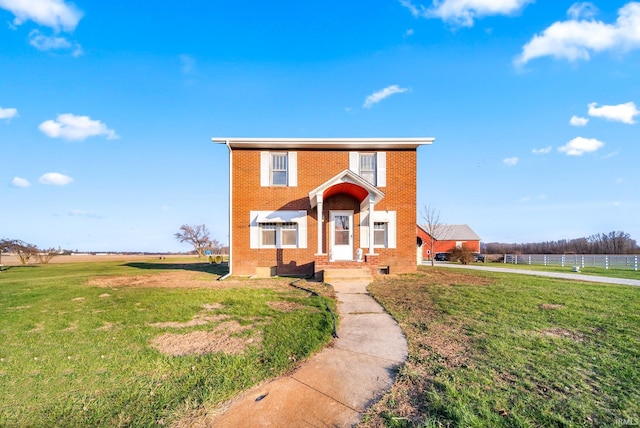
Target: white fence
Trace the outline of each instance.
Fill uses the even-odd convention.
[[[504,254],[504,263],[527,265],[560,266],[564,267],[566,266],[582,268],[589,267],[597,267],[607,269],[627,269],[638,270],[639,255],[577,255],[573,254],[569,255],[553,254],[544,255],[540,254],[527,254],[523,255],[509,254]]]

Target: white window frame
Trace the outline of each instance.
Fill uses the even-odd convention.
[[[374,248],[386,248],[388,239],[388,226],[389,226],[388,222],[374,222]],[[382,243],[376,243],[376,233],[379,233],[382,232]]]
[[[360,167],[361,157],[363,155],[374,155],[374,166],[375,170],[374,175],[374,179],[375,183],[371,183],[377,187],[386,187],[386,152],[349,152],[349,169],[356,174],[361,175]]]
[[[260,151],[260,183],[261,187],[297,187],[297,152],[273,151]],[[273,159],[274,155],[279,156],[286,155],[286,184],[273,184]]]
[[[265,248],[276,248],[278,232],[276,223],[259,223],[260,233],[260,247]],[[273,244],[269,244],[265,243],[265,233],[273,231]]]
[[[270,152],[270,186],[288,186],[288,157],[286,152]],[[278,178],[282,173],[282,177],[284,182],[280,183],[276,183],[276,174],[278,174]]]
[[[295,248],[307,248],[307,210],[291,211],[250,211],[250,249]],[[275,244],[263,244],[263,234],[265,225],[269,227],[275,226]],[[283,244],[283,234],[287,230],[291,230],[292,226],[295,227],[296,235],[296,243],[293,245],[287,245]]]
[[[279,236],[280,243],[281,243],[280,247],[285,248],[297,248],[298,240],[298,224],[295,222],[287,222],[285,223],[280,223],[277,233],[277,240]],[[289,231],[292,230],[295,232],[293,234],[295,238],[293,244],[284,244],[285,231]]]
[[[396,229],[397,225],[396,218],[396,211],[374,211],[373,215],[374,225],[377,223],[386,223],[385,238],[385,245],[374,245],[374,248],[388,248],[392,249],[396,248]],[[369,212],[361,212],[360,227],[360,248],[369,248]]]

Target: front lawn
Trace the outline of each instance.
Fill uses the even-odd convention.
[[[560,426],[616,426],[640,423],[640,288],[636,287],[585,283],[520,275],[426,267],[421,267],[417,274],[383,278],[369,286],[370,291],[400,323],[409,341],[410,355],[393,388],[367,415],[361,426],[408,427],[412,426],[515,427]]]
[[[204,263],[168,263],[155,260],[135,263],[109,262],[76,263],[13,267],[0,273],[0,344],[0,426],[156,426],[194,417],[203,407],[211,408],[246,388],[291,369],[298,362],[321,348],[331,339],[332,319],[325,306],[333,301],[290,286],[287,279],[216,281],[218,267]],[[306,284],[323,293],[330,291],[321,284]]]

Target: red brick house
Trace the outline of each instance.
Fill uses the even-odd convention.
[[[480,252],[480,242],[481,238],[467,225],[438,225],[435,232],[433,233],[434,245],[433,253],[443,252],[447,252],[456,247],[465,247],[469,249],[473,252]],[[432,238],[428,232],[428,226],[417,225],[417,232],[418,242],[422,242],[422,257],[428,260],[431,256],[430,251]]]
[[[374,274],[381,268],[393,273],[416,271],[416,187],[417,147],[434,142],[432,138],[273,139],[253,138],[212,138],[213,142],[226,144],[229,150],[230,270],[231,275],[321,275],[325,269],[344,267],[369,267]]]

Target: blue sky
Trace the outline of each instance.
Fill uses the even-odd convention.
[[[214,239],[227,243],[228,154],[224,146],[211,143],[211,137],[435,137],[434,145],[418,148],[418,208],[429,205],[439,211],[443,223],[467,223],[487,242],[530,242],[575,238],[621,229],[640,241],[638,176],[640,103],[640,3],[614,0],[587,2],[527,0],[397,0],[300,2],[162,1],[153,3],[46,0],[0,0],[0,237],[21,239],[42,247],[60,247],[85,251],[178,251],[190,249],[172,237],[182,224],[207,224]]]

